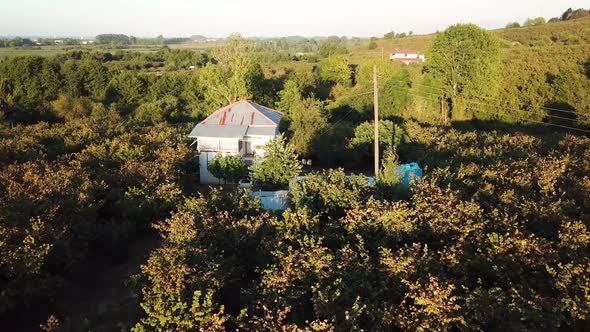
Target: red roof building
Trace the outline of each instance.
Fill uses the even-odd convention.
[[[390,60],[395,61],[401,62],[406,64],[415,63],[420,63],[425,62],[425,58],[424,54],[421,54],[415,51],[410,50],[406,49],[396,49],[390,52]]]

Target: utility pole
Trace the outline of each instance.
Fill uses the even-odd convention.
[[[379,110],[378,103],[378,91],[377,72],[377,68],[374,64],[373,70],[374,92],[374,156],[375,154],[374,164],[375,178],[379,177],[379,125],[378,108]]]

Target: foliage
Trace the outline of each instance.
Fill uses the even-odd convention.
[[[179,99],[176,97],[169,95],[152,102],[141,104],[135,111],[133,116],[135,120],[141,123],[155,124],[162,122],[180,122],[184,120],[183,117],[182,106]]]
[[[310,212],[311,214],[330,219],[337,219],[343,217],[348,209],[355,207],[359,203],[365,201],[369,198],[371,192],[369,184],[366,178],[362,175],[347,177],[342,169],[338,169],[309,174],[303,179],[294,182],[290,198],[293,208],[297,210],[304,209]]]
[[[238,35],[232,35],[227,42],[225,46],[214,50],[211,55],[216,64],[210,63],[203,69],[204,81],[207,86],[206,97],[211,103],[219,106],[231,103],[243,99],[247,99],[251,98],[256,85],[260,79],[261,72],[257,59],[256,49],[253,42],[242,38]]]
[[[404,187],[401,182],[401,176],[398,171],[399,163],[399,157],[394,146],[387,148],[383,154],[380,163],[380,171],[376,179],[375,185],[378,196],[387,200],[395,200],[408,194],[408,188]]]
[[[491,33],[471,24],[465,25],[456,25],[449,28],[444,32],[437,35],[429,52],[428,59],[428,72],[442,82],[443,90],[439,96],[448,103],[450,115],[454,119],[469,119],[478,113],[474,110],[470,110],[465,100],[485,96],[493,95],[497,90],[499,70],[499,53],[498,42],[495,36]],[[443,111],[443,120],[447,119],[448,113]]]
[[[350,142],[351,148],[365,160],[372,159],[374,155],[374,122],[363,122],[355,128],[354,135]],[[404,135],[403,129],[396,125],[392,121],[386,120],[379,120],[379,143],[381,152],[393,148],[402,143]]]
[[[314,143],[326,129],[328,125],[326,120],[322,113],[323,109],[321,102],[312,98],[307,98],[300,103],[300,108],[294,113],[290,128],[293,133],[291,140],[294,149],[299,155],[304,156],[317,155],[321,152]]]
[[[289,130],[292,134],[290,142],[292,143],[295,150],[299,155],[308,156],[317,153],[316,148],[313,143],[317,137],[325,128],[327,124],[322,112],[323,108],[321,102],[312,98],[304,98],[298,84],[293,80],[288,80],[285,84],[283,90],[279,93],[280,99],[276,106],[285,114],[283,119],[289,126]]]
[[[179,198],[194,170],[189,166],[195,163],[194,158],[187,148],[179,131],[163,127],[141,132],[131,127],[125,127],[117,115],[104,110],[97,118],[72,119],[65,124],[50,125],[42,124],[6,130],[0,139],[1,154],[0,163],[0,249],[3,254],[0,260],[1,298],[0,314],[24,310],[37,301],[50,301],[64,283],[64,275],[86,263],[91,256],[106,261],[116,261],[125,257],[121,253],[123,248],[154,221],[166,216]]]
[[[337,38],[331,38],[327,40],[320,43],[319,47],[319,51],[318,53],[320,57],[324,58],[328,58],[336,55],[340,55],[347,54],[348,52],[347,48],[343,45],[341,39]]]
[[[239,276],[252,274],[259,258],[251,254],[264,227],[265,221],[251,218],[260,214],[259,208],[244,191],[225,192],[215,189],[206,197],[200,196],[186,200],[172,217],[156,226],[165,238],[162,248],[156,250],[142,267],[142,278],[146,281],[142,290],[142,306],[146,316],[135,326],[134,331],[191,331],[197,328],[218,331],[225,330],[224,325],[229,318],[219,300],[239,299],[234,292],[228,298],[221,294],[232,290]]]
[[[287,142],[283,135],[278,135],[266,144],[264,150],[264,154],[260,160],[256,160],[252,168],[252,178],[257,187],[266,189],[279,188],[283,188],[287,186],[291,180],[297,176],[301,170],[302,166],[299,161],[292,144]]]
[[[379,112],[381,117],[385,119],[391,119],[395,117],[407,117],[407,112],[412,104],[411,83],[409,72],[404,68],[399,71],[392,77],[382,83],[382,87],[380,95],[380,99],[381,99]]]
[[[131,43],[131,39],[129,36],[121,34],[102,34],[95,37],[96,43],[101,44],[126,45]]]
[[[57,100],[51,103],[54,112],[60,117],[67,121],[88,117],[91,113],[93,107],[92,103],[89,99],[84,97],[78,98],[73,98],[69,96],[60,95]]]
[[[530,18],[525,21],[523,25],[523,26],[527,27],[531,26],[535,26],[544,25],[546,22],[544,18],[542,17],[538,17],[533,19]]]
[[[207,167],[211,174],[217,178],[222,179],[226,182],[232,183],[236,183],[240,180],[248,177],[249,172],[248,168],[242,156],[235,156],[229,155],[225,156],[218,154],[209,164]]]
[[[574,10],[572,8],[568,8],[561,16],[561,20],[565,21],[570,20],[576,19],[588,16],[590,16],[590,10],[586,10],[581,8]]]
[[[332,82],[340,84],[348,87],[351,83],[352,72],[349,61],[347,56],[343,55],[335,55],[331,56],[322,62],[320,68],[320,76],[323,80]]]

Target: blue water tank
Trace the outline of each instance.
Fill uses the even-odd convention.
[[[406,187],[409,187],[413,183],[418,181],[423,175],[422,171],[418,164],[414,162],[414,163],[405,164],[399,165],[397,169],[397,173],[400,179],[401,184]]]

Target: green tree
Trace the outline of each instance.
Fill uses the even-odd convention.
[[[352,149],[364,159],[367,160],[373,158],[374,154],[374,126],[373,122],[363,122],[354,129],[354,136],[350,141],[350,148]],[[379,120],[379,143],[381,152],[390,148],[394,148],[401,143],[404,135],[403,131],[400,127],[395,125],[392,121],[386,120]]]
[[[168,95],[151,102],[142,104],[133,112],[133,118],[141,123],[157,123],[167,121],[173,122],[183,120],[183,114],[179,98]]]
[[[101,44],[122,45],[127,45],[131,44],[131,40],[129,36],[121,34],[100,34],[102,35],[97,35],[95,38],[97,44]]]
[[[410,75],[407,69],[403,68],[390,79],[382,83],[382,91],[380,95],[380,116],[384,119],[391,119],[395,117],[403,117],[412,104],[411,85]]]
[[[252,168],[252,177],[257,187],[264,189],[271,189],[284,188],[288,185],[290,180],[296,177],[300,173],[302,166],[292,144],[287,142],[284,136],[281,134],[272,139],[265,145],[264,154],[260,160],[256,160]]]
[[[279,93],[279,100],[276,105],[279,110],[284,113],[284,116],[288,119],[286,120],[291,120],[294,113],[297,108],[299,108],[302,100],[302,93],[296,81],[292,79],[290,79],[285,82],[283,89]]]
[[[368,46],[369,49],[372,50],[377,48],[378,46],[379,45],[375,42],[370,42]]]
[[[322,113],[322,103],[314,98],[303,98],[302,94],[297,84],[294,80],[288,80],[285,84],[284,88],[279,94],[281,99],[277,103],[278,109],[284,112],[285,116],[283,119],[288,125],[289,132],[291,133],[291,141],[297,153],[303,156],[309,156],[317,152],[317,147],[313,144],[318,135],[325,129],[327,122]]]
[[[453,119],[462,119],[469,118],[474,115],[467,113],[467,101],[473,98],[492,95],[497,91],[499,70],[499,42],[493,34],[472,24],[460,24],[449,27],[445,32],[437,34],[429,51],[427,71],[436,79],[440,81],[443,89],[440,96],[449,109],[444,106],[441,112],[444,123],[449,117],[449,113]]]
[[[204,86],[206,87],[205,96],[211,103],[218,105],[222,105],[234,102],[238,100],[251,98],[262,76],[255,45],[253,41],[244,39],[238,34],[230,36],[225,46],[213,50],[211,55],[216,63],[210,63],[203,69],[203,76]]]
[[[61,118],[67,121],[84,118],[90,115],[93,107],[92,101],[88,97],[73,98],[69,96],[65,95],[60,95],[57,100],[51,102],[52,107],[54,112]]]
[[[521,26],[518,22],[510,22],[512,23],[508,23],[505,28],[507,29],[518,28]]]
[[[313,98],[306,98],[299,103],[299,107],[294,111],[290,128],[292,135],[292,143],[296,152],[300,155],[305,156],[315,155],[321,152],[317,146],[314,143],[325,129],[328,125],[327,121],[322,113],[323,110],[321,102]]]
[[[88,96],[97,101],[103,101],[106,96],[106,90],[110,79],[108,70],[102,63],[94,57],[88,55],[82,58],[80,65],[80,70],[82,73],[82,84],[84,91],[84,95]]]
[[[524,22],[523,26],[527,27],[531,26],[535,26],[544,25],[546,22],[545,18],[541,17],[538,17],[533,19],[529,18]]]
[[[340,40],[328,40],[320,43],[319,48],[319,52],[320,57],[325,58],[327,58],[336,55],[340,55],[347,54],[348,52],[347,48],[343,45],[342,44]]]
[[[144,78],[136,73],[125,70],[113,76],[109,84],[108,91],[108,98],[111,102],[115,101],[127,105],[138,105],[143,100],[147,84]]]
[[[241,179],[243,179],[247,177],[249,173],[248,167],[245,162],[244,158],[240,156],[236,156],[228,155],[224,156],[219,153],[209,164],[207,168],[212,175],[219,179],[223,179],[225,183],[237,183]]]
[[[348,57],[344,55],[335,55],[328,58],[321,63],[320,68],[320,76],[323,80],[332,82],[347,86],[351,86],[352,70],[349,61]]]

